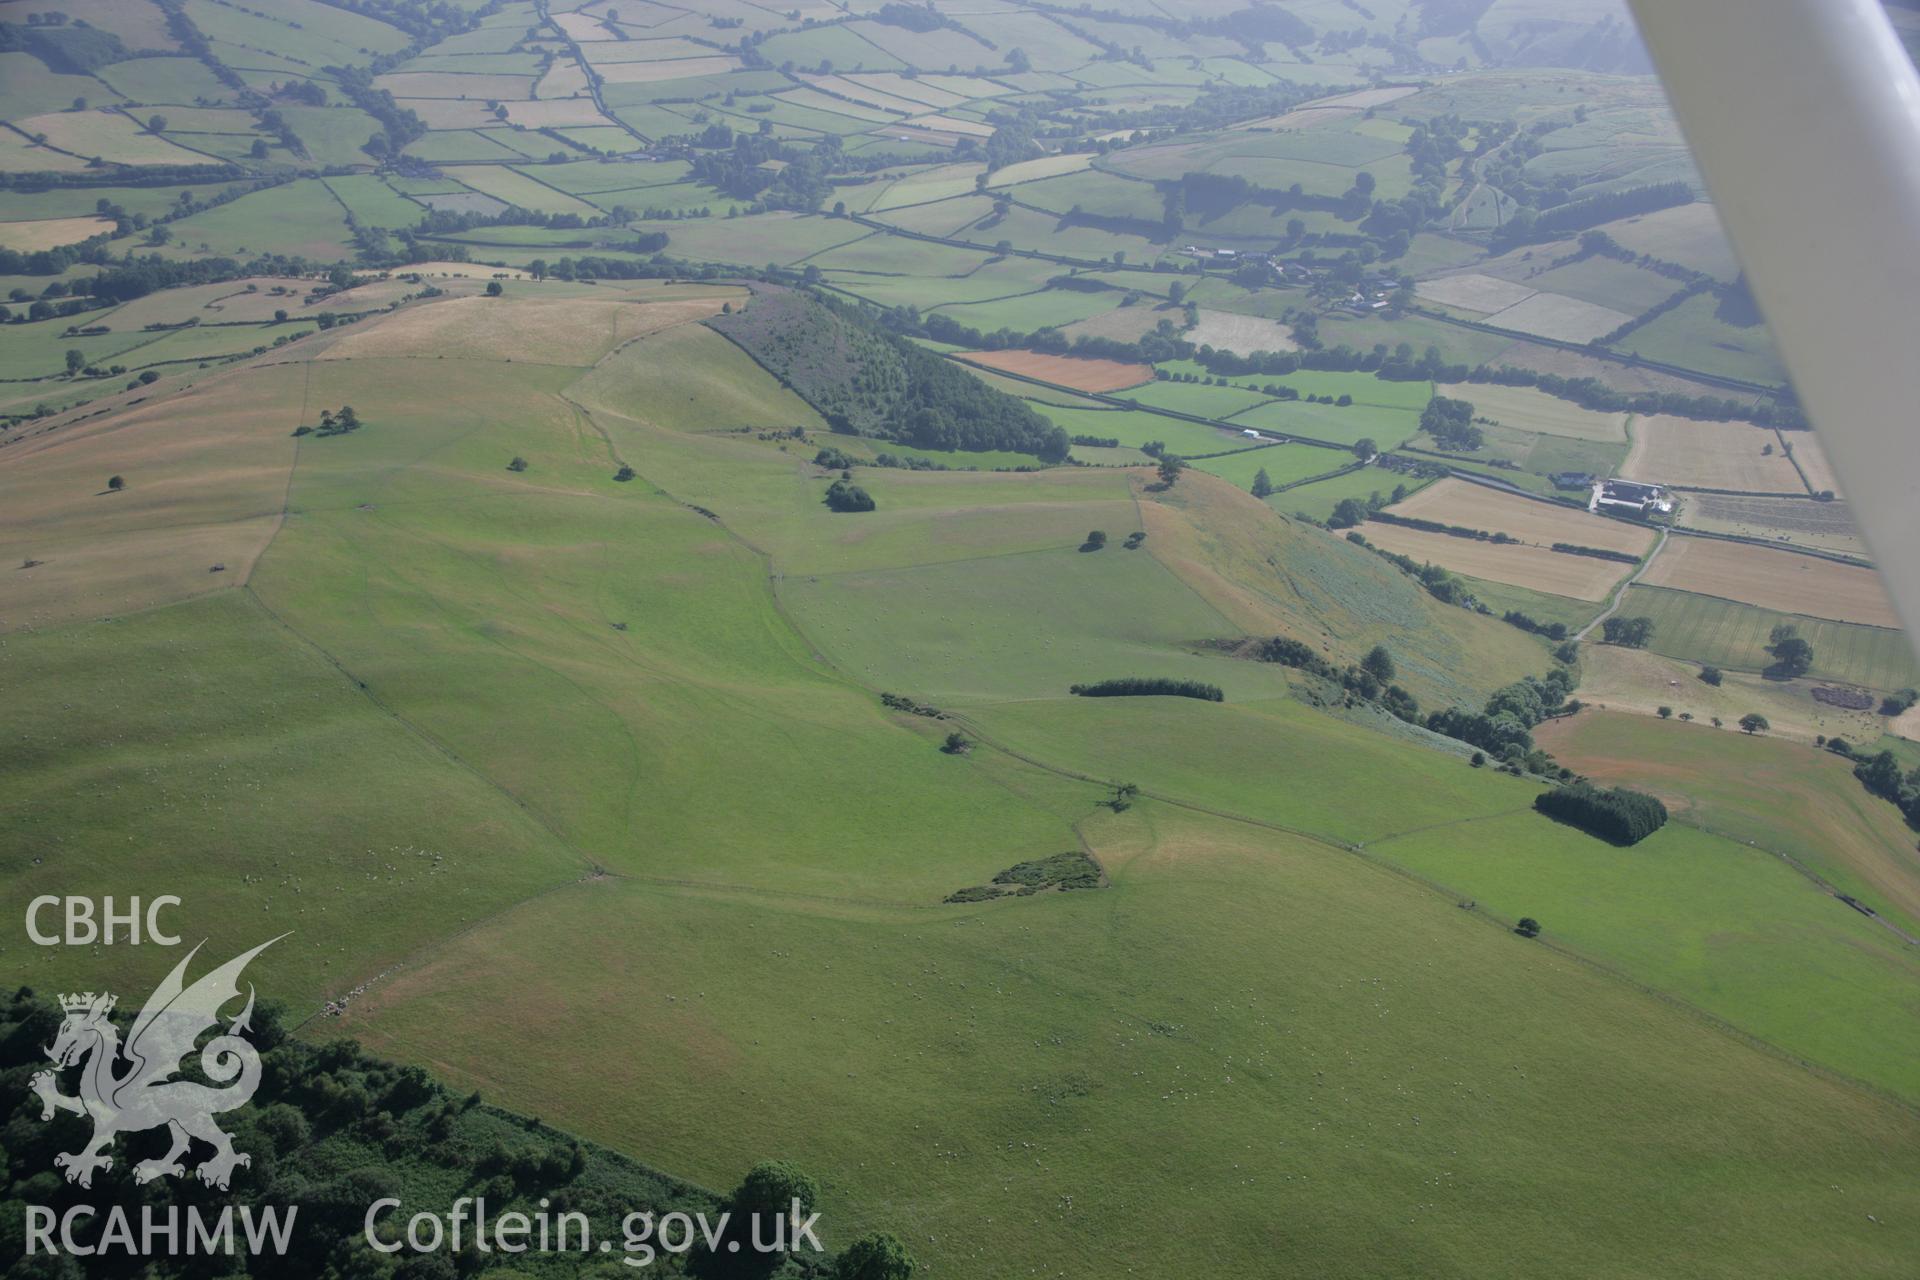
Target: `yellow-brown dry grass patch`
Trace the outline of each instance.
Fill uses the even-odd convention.
[[[51,626],[162,605],[243,584],[280,522],[297,444],[290,433],[302,416],[306,377],[304,365],[288,364],[236,368],[176,394],[7,445],[0,479],[0,631]],[[123,475],[127,488],[107,493],[108,478]]]
[[[1898,629],[1901,625],[1876,570],[1787,551],[1699,537],[1676,536],[1652,565],[1643,581],[1648,585],[1669,587],[1785,612]]]
[[[1746,713],[1759,712],[1770,721],[1769,735],[1810,743],[1818,736],[1843,737],[1853,742],[1874,741],[1885,722],[1874,710],[1850,711],[1812,700],[1809,690],[1822,682],[1803,680],[1780,681],[1749,673],[1726,671],[1719,687],[1698,680],[1700,663],[1617,646],[1590,643],[1582,646],[1580,699],[1590,707],[1653,716],[1662,705],[1710,726],[1713,717],[1722,719],[1724,731],[1737,733],[1737,723]]]
[[[112,219],[93,216],[0,222],[0,247],[20,252],[36,252],[78,243],[98,234],[114,231],[116,224]]]
[[[718,296],[643,303],[581,299],[509,299],[470,297],[438,300],[366,322],[335,343],[320,359],[423,358],[503,360],[587,368],[628,340],[718,313],[724,299]]]
[[[1807,488],[1773,430],[1735,421],[1699,421],[1665,415],[1647,415],[1634,419],[1632,448],[1620,471],[1624,477],[1656,484],[1767,493],[1805,493]],[[1809,456],[1819,448],[1808,435]]]

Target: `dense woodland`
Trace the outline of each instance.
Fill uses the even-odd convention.
[[[1070,448],[1068,436],[1021,401],[991,387],[963,369],[892,334],[856,310],[795,291],[766,290],[743,309],[708,322],[819,411],[834,431],[869,436],[936,450],[1007,451],[1030,454],[1045,462],[1064,461]]]

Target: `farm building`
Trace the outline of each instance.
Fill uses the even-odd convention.
[[[1640,514],[1656,512],[1664,514],[1672,512],[1672,503],[1660,486],[1617,479],[1608,479],[1600,483],[1593,505],[1595,509],[1630,510]]]

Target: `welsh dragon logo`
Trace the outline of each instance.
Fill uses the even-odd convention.
[[[261,1066],[257,1050],[245,1039],[255,1002],[250,983],[244,1009],[200,1049],[200,1069],[214,1085],[174,1079],[203,1033],[218,1026],[220,1008],[239,996],[238,979],[246,964],[278,938],[247,951],[186,987],[183,976],[200,947],[196,946],[161,983],[133,1023],[124,1048],[109,1016],[117,997],[104,992],[61,996],[65,1017],[48,1055],[61,1071],[83,1063],[76,1096],[59,1092],[59,1071],[43,1070],[32,1078],[31,1087],[43,1102],[43,1121],[62,1110],[93,1119],[94,1136],[80,1152],[58,1154],[54,1159],[69,1181],[89,1188],[94,1171],[113,1167],[109,1150],[117,1135],[167,1126],[172,1146],[162,1157],[140,1161],[134,1169],[135,1181],[144,1184],[160,1176],[185,1176],[182,1160],[196,1137],[215,1150],[195,1171],[204,1183],[225,1190],[236,1167],[250,1164],[250,1157],[233,1149],[231,1137],[215,1124],[213,1116],[246,1105],[259,1085]]]

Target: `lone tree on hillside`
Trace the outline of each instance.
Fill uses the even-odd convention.
[[[1538,937],[1541,931],[1541,927],[1538,921],[1531,917],[1522,917],[1516,924],[1514,931],[1518,935],[1529,939]]]
[[[968,752],[973,744],[964,734],[955,730],[948,735],[942,747],[943,752],[954,755],[964,754]]]
[[[1253,479],[1251,487],[1252,496],[1259,498],[1265,498],[1273,492],[1273,486],[1268,473],[1265,468],[1260,468]]]
[[[1698,677],[1701,681],[1712,686],[1720,686],[1723,681],[1723,674],[1719,668],[1711,665],[1704,665],[1701,670]]]
[[[1171,488],[1177,481],[1181,473],[1186,467],[1185,461],[1177,455],[1163,453],[1158,464],[1158,474],[1163,488]]]
[[[1122,812],[1131,807],[1132,802],[1139,792],[1138,785],[1131,783],[1113,784],[1110,796],[1104,803],[1115,813]]]
[[[487,296],[496,298],[502,296],[503,292],[503,287],[501,282],[497,280],[493,280],[488,283],[485,291]]]
[[[125,487],[125,482],[122,476],[117,474],[110,477],[107,483],[107,489],[111,492],[121,492]]]
[[[529,464],[525,458],[517,455],[508,464],[507,469],[512,472],[523,472],[528,470]]]
[[[1396,677],[1397,669],[1389,653],[1384,646],[1374,646],[1361,661],[1361,667],[1383,685],[1390,683]]]
[[[1104,548],[1107,542],[1107,534],[1101,530],[1093,530],[1088,533],[1085,540],[1080,549],[1084,551],[1096,551]]]
[[[1814,652],[1809,642],[1799,636],[1796,626],[1790,623],[1775,626],[1771,632],[1767,650],[1776,661],[1767,674],[1783,678],[1793,678],[1806,674],[1813,664]]]
[[[1749,713],[1741,718],[1739,725],[1740,729],[1749,734],[1756,734],[1770,730],[1770,723],[1766,717],[1758,713]]]
[[[1363,462],[1369,461],[1377,454],[1378,450],[1376,443],[1371,437],[1362,437],[1352,445],[1352,453],[1359,460]]]
[[[618,482],[627,482],[633,480],[636,474],[630,465],[623,464],[615,474],[614,479]]]
[[[84,353],[78,349],[68,349],[65,353],[65,360],[66,370],[69,376],[77,375],[84,368],[86,361]]]
[[[910,1280],[916,1264],[901,1242],[890,1234],[882,1232],[862,1236],[846,1248],[838,1259],[834,1275],[835,1280]]]
[[[864,488],[843,477],[831,484],[822,501],[834,512],[847,513],[869,512],[877,509],[874,500]]]

